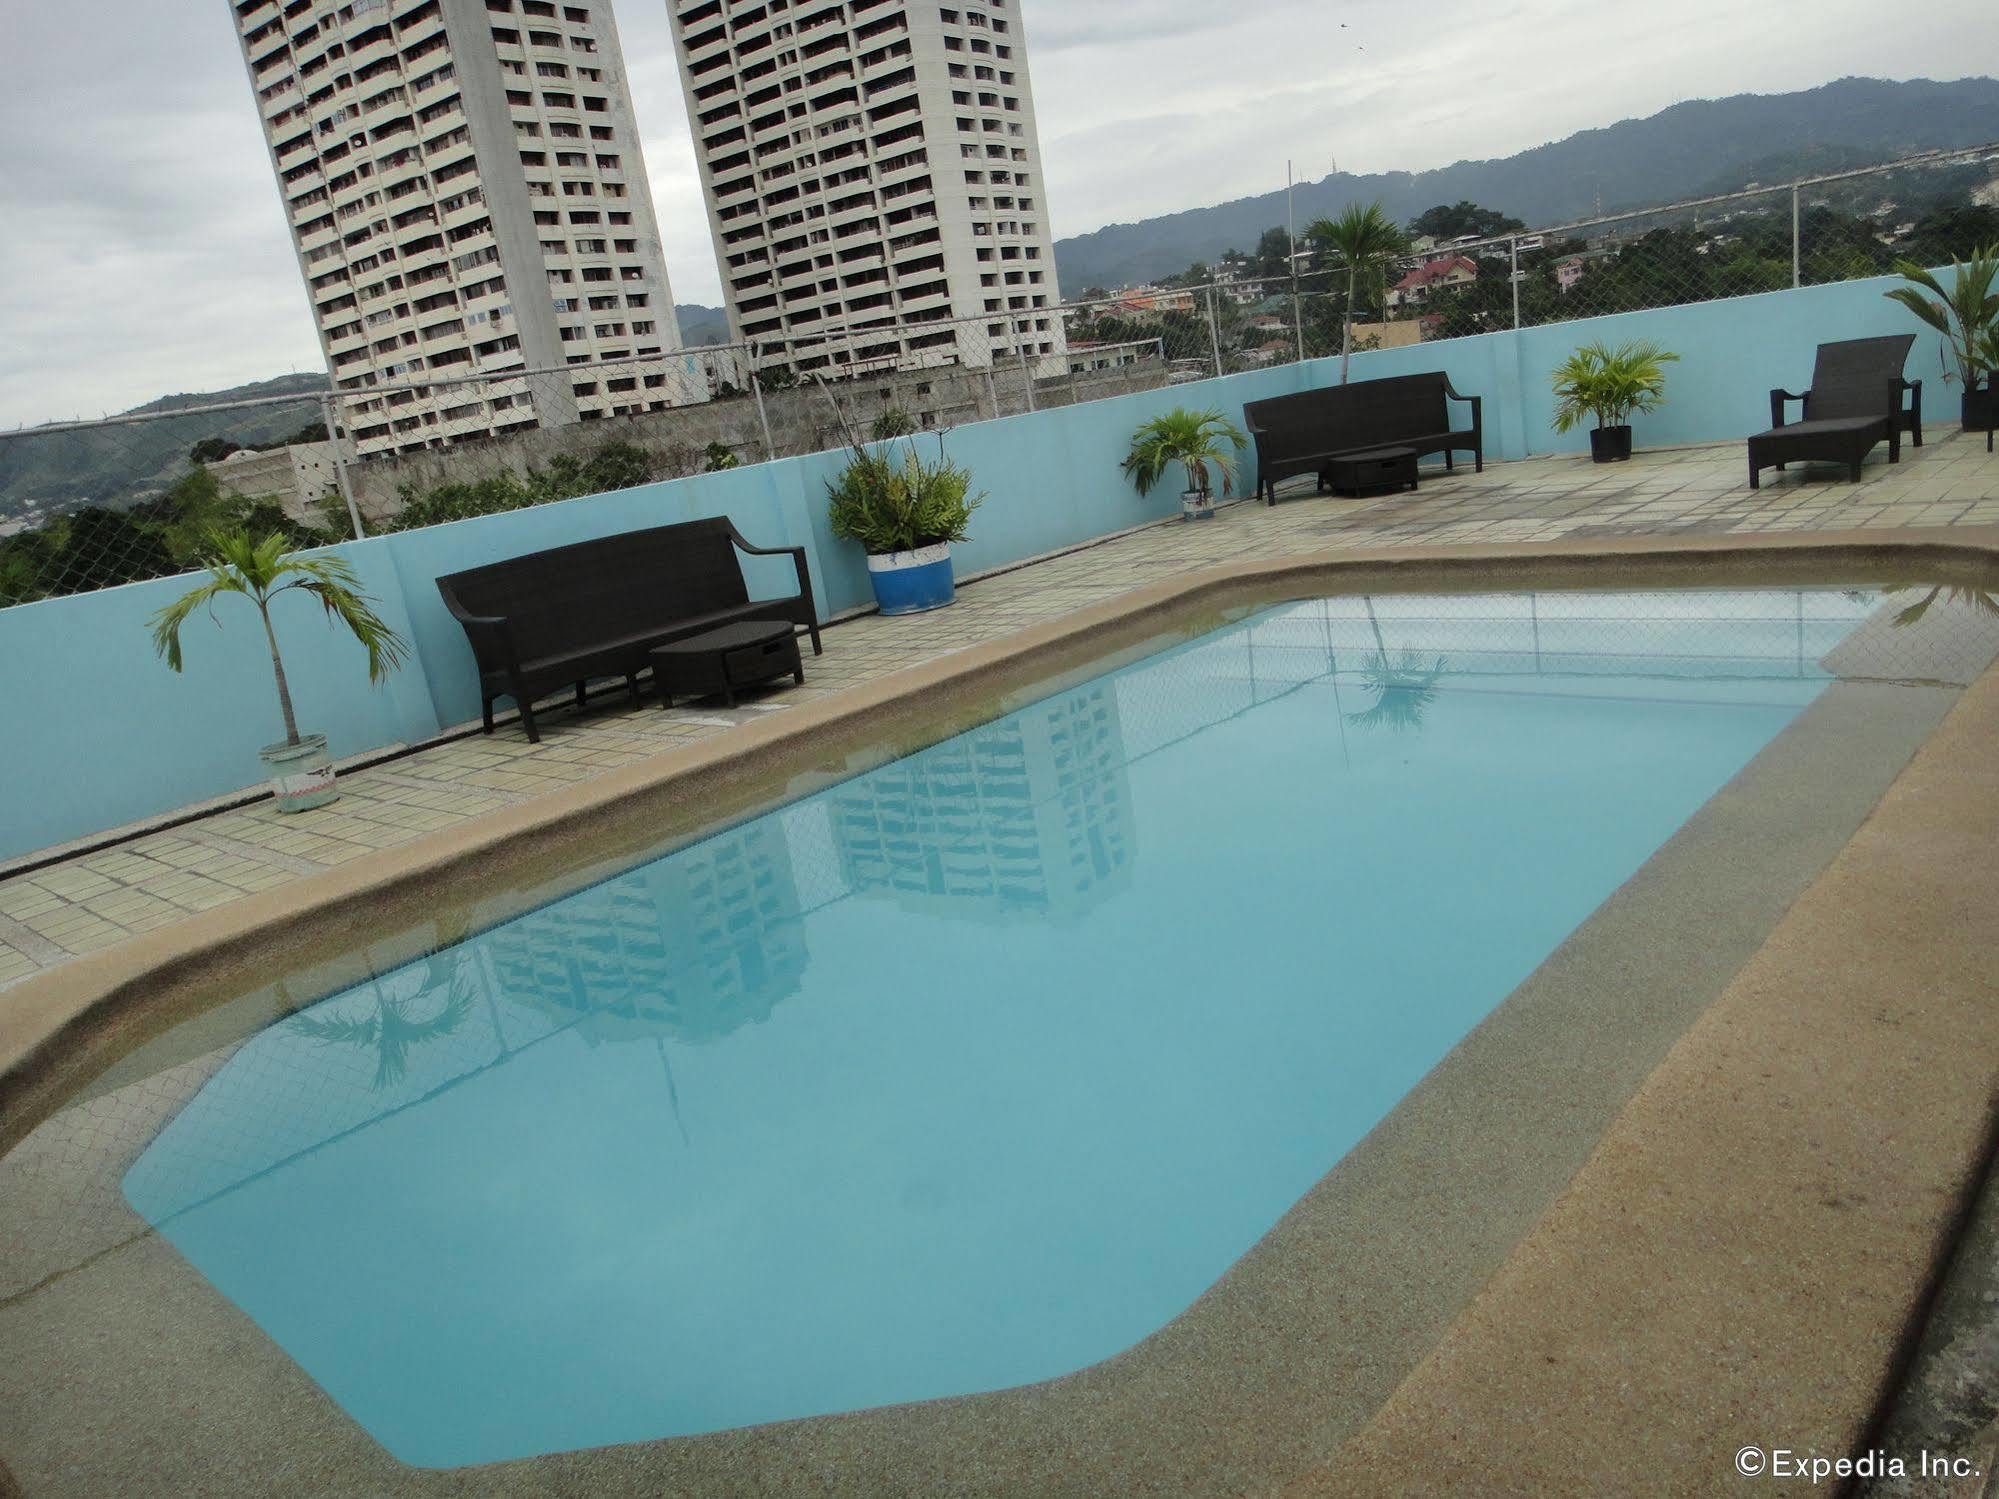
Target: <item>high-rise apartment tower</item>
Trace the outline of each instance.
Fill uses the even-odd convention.
[[[680,346],[673,304],[609,0],[238,0],[232,7],[328,367],[339,391],[341,418],[359,455],[408,450],[502,431],[657,408],[706,395],[664,366],[500,378],[521,371],[661,354]]]
[[[954,0],[943,6],[894,0],[669,0],[690,118],[733,331],[758,345],[758,362],[836,374],[955,362],[974,366],[1063,353],[1064,347],[1038,140],[1018,0]]]

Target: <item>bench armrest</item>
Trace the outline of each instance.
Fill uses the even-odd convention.
[[[1911,380],[1898,378],[1895,405],[1898,412],[1902,411],[1902,404],[1899,398],[1902,391],[1907,391],[1909,398],[1906,413],[1910,421],[1916,428],[1920,428],[1922,417],[1922,379]]]
[[[465,612],[447,597],[447,608],[464,628],[481,669],[512,669],[518,666],[519,658],[509,617],[476,615]]]
[[[1786,423],[1785,403],[1792,401],[1802,402],[1807,399],[1809,392],[1793,393],[1774,387],[1769,393],[1771,420],[1771,427],[1780,427]]]
[[[1447,399],[1468,402],[1471,407],[1473,433],[1482,435],[1482,397],[1477,395],[1465,395],[1456,391],[1447,374],[1444,383],[1444,389]]]
[[[746,554],[757,556],[789,556],[793,561],[801,597],[808,615],[816,620],[816,605],[810,577],[805,548],[801,546],[789,547],[760,547],[750,543],[731,527],[733,544]]]

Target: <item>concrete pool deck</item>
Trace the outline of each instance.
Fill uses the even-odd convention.
[[[1932,426],[1927,442],[1897,465],[1871,461],[1858,485],[1822,466],[1773,476],[1759,492],[1746,489],[1740,443],[1640,453],[1630,464],[1599,466],[1571,457],[1489,465],[1485,474],[1426,472],[1419,493],[1370,501],[1315,497],[1304,482],[1278,507],[1238,504],[1200,525],[1161,524],[971,583],[949,611],[897,619],[861,615],[826,632],[826,655],[807,660],[808,686],[762,693],[734,713],[700,704],[667,712],[606,689],[597,709],[546,713],[544,743],[530,746],[517,726],[447,742],[344,775],[339,803],[287,818],[263,801],[227,807],[107,846],[0,871],[0,989],[34,973],[239,899],[688,744],[1118,595],[1138,585],[1217,563],[1276,558],[1323,550],[1686,534],[1733,535],[1999,525],[1999,458],[1985,454],[1981,437]]]
[[[1989,747],[1999,729],[1999,687],[1989,675],[1957,705],[1880,802],[1864,778],[1848,788],[1859,830],[1818,851],[1793,849],[1724,804],[1681,836],[1740,851],[1737,894],[1771,902],[1686,981],[1682,902],[1712,895],[1697,863],[1593,921],[1637,920],[1649,941],[1615,940],[1595,977],[1568,943],[1554,977],[1645,1014],[1644,981],[1666,981],[1687,1011],[1619,1052],[1627,1072],[1606,1082],[1506,1226],[1458,1261],[1447,1295],[1427,1256],[1457,1173],[1476,1186],[1479,1143],[1504,1155],[1519,1131],[1471,1113],[1420,1193],[1372,1136],[1184,1318],[1108,1364],[1028,1390],[447,1473],[397,1467],[153,1234],[116,1232],[59,1272],[0,1299],[0,1341],[51,1353],[0,1372],[0,1429],[11,1431],[58,1387],[69,1427],[120,1439],[79,1453],[68,1431],[10,1436],[5,1453],[34,1493],[137,1485],[253,1494],[305,1483],[351,1492],[1084,1493],[1475,1492],[1713,1492],[1735,1449],[1674,1446],[1716,1409],[1786,1420],[1766,1444],[1839,1451],[1867,1424],[1984,1157],[1998,1039],[1982,1017],[1993,987],[1972,933],[1999,929],[1999,805]],[[225,1034],[150,1042],[168,1019],[204,1018],[203,995],[277,966],[319,967],[283,1003],[339,980],[338,946],[391,921],[405,924],[376,950],[448,939],[466,918],[439,915],[479,888],[478,919],[592,873],[537,833],[552,811],[610,836],[609,862],[662,833],[642,812],[755,806],[798,782],[783,742],[808,737],[827,775],[859,744],[895,734],[898,701],[914,685],[988,702],[1025,660],[1036,680],[1271,591],[1665,585],[1829,578],[1839,556],[1859,571],[1925,572],[1952,554],[1991,556],[1999,532],[1918,533],[1414,548],[1225,567],[1081,610],[786,713],[766,713],[738,735],[618,770],[171,925],[25,983],[0,1010],[0,1068],[12,1060],[0,1145],[82,1086],[94,1098],[140,1093],[166,1118]],[[1418,1091],[1444,1124],[1513,1068],[1487,1064]],[[1820,797],[1839,782],[1805,758],[1752,768]],[[1412,1323],[1397,1339],[1348,1341],[1382,1311]],[[1890,740],[1873,761],[1878,783],[1894,777],[1914,745]],[[1336,1268],[1373,1252],[1371,1303]],[[1373,1245],[1352,1243],[1361,1206],[1390,1212]],[[1408,1148],[1436,1159],[1440,1140],[1399,1111]],[[1530,1340],[1534,1328],[1562,1329],[1568,1362]],[[1604,1439],[1600,1451],[1574,1452],[1571,1430]],[[1511,1057],[1526,1060],[1538,1033],[1528,1024]],[[1625,1405],[1635,1389],[1653,1403],[1641,1420]]]

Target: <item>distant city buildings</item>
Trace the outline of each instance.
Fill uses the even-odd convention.
[[[238,0],[232,10],[346,431],[358,454],[406,452],[470,437],[646,410],[706,397],[706,382],[696,371],[578,371],[573,378],[505,379],[512,372],[662,354],[680,346],[671,295],[609,0],[564,5],[547,0]]]
[[[684,88],[733,334],[756,344],[759,364],[841,376],[952,362],[977,367],[1032,358],[1062,370],[1065,348],[1026,51],[1015,0],[963,0],[944,6],[883,0],[670,0]]]

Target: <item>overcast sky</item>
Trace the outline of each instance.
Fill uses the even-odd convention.
[[[1419,170],[1466,158],[1495,157],[1691,98],[1805,88],[1851,74],[1904,78],[1990,72],[1999,60],[1989,0],[1939,0],[1886,21],[1879,0],[1613,0],[1246,0],[1017,0],[1025,21],[1046,166],[1046,200],[1056,236],[1282,187],[1287,156],[1304,180],[1332,171]],[[319,366],[319,353],[225,0],[0,0],[0,427],[122,409],[164,393],[207,390]],[[663,0],[614,0],[676,300],[718,304],[720,296]]]

